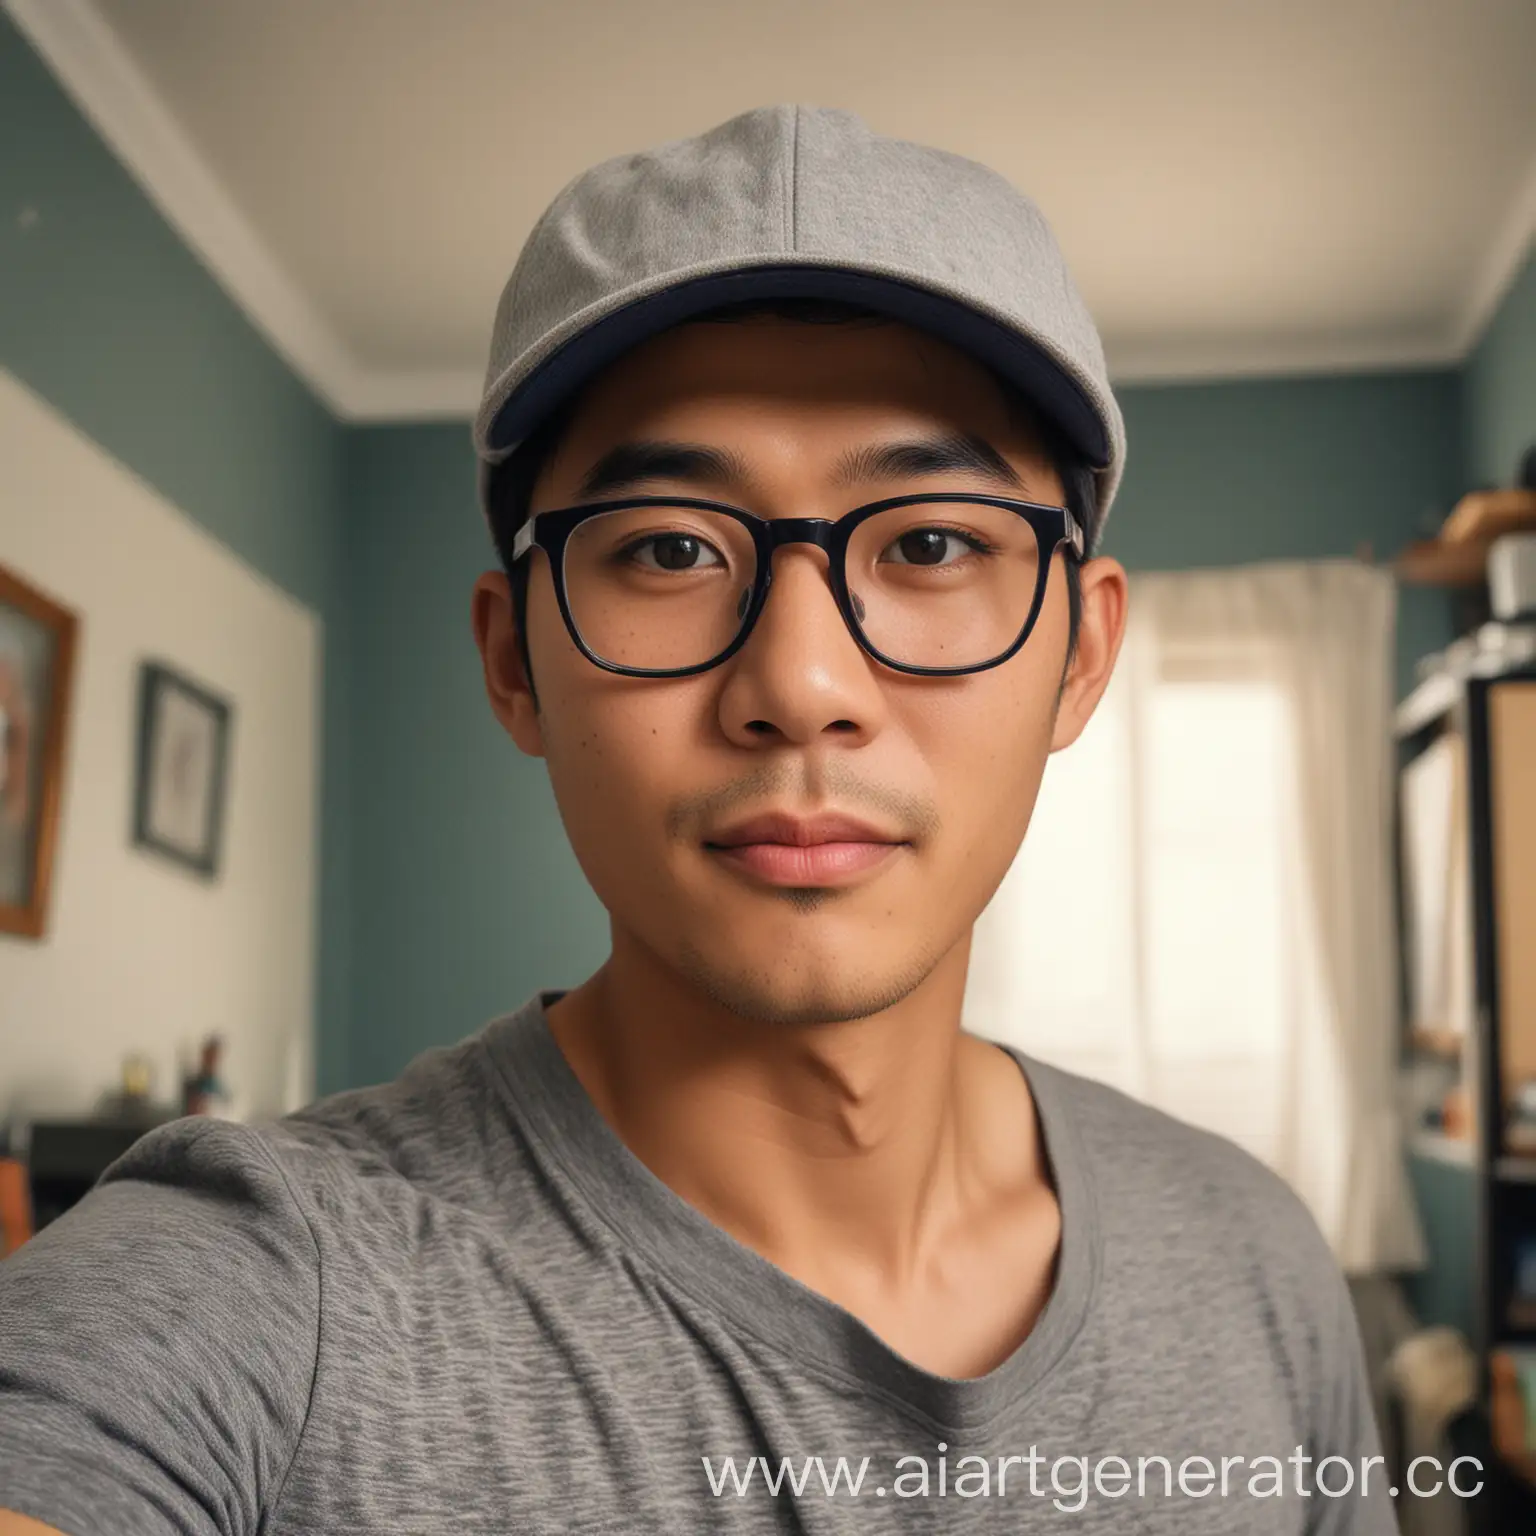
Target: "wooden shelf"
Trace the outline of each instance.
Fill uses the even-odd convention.
[[[1436,539],[1415,541],[1402,550],[1393,562],[1393,569],[1398,579],[1412,584],[1457,588],[1474,588],[1485,579],[1488,544],[1481,542],[1453,543]]]
[[[1536,490],[1517,488],[1472,491],[1461,498],[1442,526],[1441,538],[1449,542],[1458,543],[1482,541],[1485,545],[1504,535],[1536,526]]]
[[[1514,489],[1471,492],[1463,497],[1445,521],[1437,538],[1412,542],[1398,556],[1392,565],[1398,578],[1409,583],[1454,588],[1474,588],[1485,580],[1488,551],[1495,540],[1505,534],[1536,528],[1536,491]]]
[[[1454,1061],[1461,1061],[1467,1038],[1459,1032],[1450,1030],[1415,1029],[1409,1032],[1409,1047],[1416,1054]]]

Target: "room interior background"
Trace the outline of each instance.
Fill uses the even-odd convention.
[[[606,952],[605,918],[569,854],[541,764],[521,758],[488,714],[469,634],[466,594],[491,553],[477,514],[466,420],[369,427],[338,422],[278,355],[147,198],[9,18],[0,14],[0,558],[27,567],[85,615],[77,718],[49,945],[0,944],[0,1090],[80,1094],[126,1050],[210,1026],[223,1029],[255,1111],[391,1075],[422,1048],[457,1040],[542,987],[579,980]],[[1392,552],[1433,529],[1464,489],[1507,481],[1536,424],[1536,262],[1526,257],[1466,358],[1446,366],[1122,387],[1131,453],[1106,548],[1136,572]],[[249,615],[238,652],[242,739],[272,746],[266,782],[242,754],[246,817],[290,796],[296,839],[266,859],[255,889],[220,886],[206,932],[182,917],[210,900],[174,872],[120,849],[125,784],[88,782],[77,767],[91,738],[128,730],[115,689],[133,653],[159,644],[197,665],[230,612]],[[1461,1169],[1415,1162],[1413,1176],[1434,1253],[1460,1252],[1467,1218]],[[1407,692],[1415,659],[1453,637],[1452,610],[1442,593],[1403,589],[1397,643],[1398,691]],[[1420,1277],[1418,1296],[1426,1318],[1461,1321],[1467,1281],[1454,1261]],[[182,594],[221,594],[196,631],[157,628]],[[163,956],[144,949],[140,929],[172,934]],[[29,464],[16,444],[44,444],[48,469]],[[30,526],[40,496],[50,511],[47,541]],[[162,992],[141,985],[150,969],[180,979]]]

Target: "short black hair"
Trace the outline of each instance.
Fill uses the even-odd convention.
[[[525,674],[533,691],[526,622],[530,561],[512,562],[513,538],[530,514],[533,493],[540,471],[561,441],[575,411],[578,395],[550,413],[506,459],[492,468],[487,481],[486,508],[492,539],[512,592],[516,631]],[[1095,549],[1098,530],[1098,506],[1093,468],[1052,423],[1044,417],[1012,386],[997,380],[1010,409],[1022,416],[1038,439],[1062,486],[1064,503],[1083,530],[1086,551]],[[790,298],[773,300],[749,300],[709,310],[689,322],[739,323],[765,317],[807,324],[889,324],[888,318],[868,308],[838,301]],[[1070,557],[1066,562],[1069,609],[1068,662],[1074,654],[1081,612],[1081,584],[1078,563]]]

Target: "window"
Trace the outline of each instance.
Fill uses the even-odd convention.
[[[1263,649],[1226,648],[1219,657],[1159,653],[1156,668],[1129,649],[1097,714],[1077,744],[1051,758],[1025,845],[978,926],[965,1020],[977,1033],[1012,1043],[1043,1060],[1103,1081],[1239,1143],[1273,1166],[1287,1163],[1296,1048],[1309,1037],[1305,1018],[1318,1004],[1316,951],[1299,852],[1289,695],[1270,676]]]

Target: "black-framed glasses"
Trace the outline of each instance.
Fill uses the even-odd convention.
[[[786,544],[809,543],[827,553],[832,596],[856,641],[875,660],[904,673],[950,677],[984,670],[1006,661],[1023,646],[1040,612],[1055,551],[1064,545],[1075,559],[1084,557],[1084,531],[1067,508],[987,495],[936,492],[886,499],[859,507],[836,519],[760,517],[727,504],[686,497],[644,496],[538,512],[516,532],[512,553],[514,562],[539,546],[548,556],[558,605],[572,639],[588,659],[607,671],[644,678],[694,675],[724,662],[744,644],[770,594],[773,551]]]

